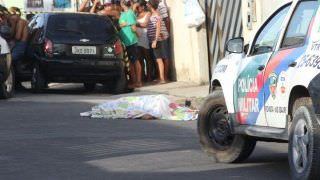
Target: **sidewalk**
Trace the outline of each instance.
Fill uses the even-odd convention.
[[[198,85],[194,83],[186,82],[172,82],[167,84],[157,85],[146,86],[135,90],[137,92],[144,92],[157,93],[170,95],[179,97],[192,98],[203,98],[207,96],[209,92],[209,85]]]
[[[184,104],[185,100],[191,100],[192,106],[196,108],[197,109],[199,109],[204,99],[208,96],[209,92],[209,85],[198,85],[194,83],[186,82],[171,82],[171,83],[159,85],[152,85],[143,87],[135,90],[135,93],[142,94],[164,94],[175,97],[175,101],[179,103],[180,104]]]

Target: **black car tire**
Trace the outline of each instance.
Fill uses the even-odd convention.
[[[110,91],[114,94],[122,94],[128,92],[128,82],[125,71],[123,70],[119,78],[115,80],[112,86],[112,91]]]
[[[32,74],[31,85],[31,89],[33,93],[41,93],[47,86],[46,80],[44,74],[42,72],[39,64],[35,64],[33,68]]]
[[[96,84],[97,83],[85,83],[83,84],[85,89],[87,90],[85,91],[91,92],[95,90]]]
[[[293,121],[290,130],[288,152],[289,152],[288,156],[291,174],[292,179],[297,180],[301,180],[318,179],[320,176],[320,126],[312,107],[312,102],[310,98],[306,97],[304,98],[300,98],[295,101],[293,111]]]
[[[227,163],[234,163],[241,162],[245,160],[250,156],[254,149],[257,141],[246,136],[240,135],[235,135],[231,133],[231,130],[228,113],[223,93],[221,90],[217,90],[210,95],[205,101],[200,110],[198,118],[198,132],[200,140],[200,143],[204,151],[210,156],[214,158],[216,162]]]
[[[8,77],[7,78],[5,81],[0,83],[0,99],[7,99],[13,97],[14,93],[15,85],[15,74],[13,68],[10,68]]]

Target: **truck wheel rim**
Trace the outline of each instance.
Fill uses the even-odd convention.
[[[223,106],[215,108],[211,113],[210,116],[210,123],[209,136],[212,142],[216,145],[218,149],[223,150],[227,149],[232,143],[234,139],[234,135],[231,132],[231,130],[229,122],[228,113],[226,107]],[[219,114],[222,116],[217,116],[217,114]]]
[[[12,91],[13,85],[13,77],[12,72],[11,70],[7,79],[4,84],[5,84],[6,93],[7,91],[8,93]]]
[[[300,119],[295,127],[292,141],[293,147],[292,145],[293,158],[293,162],[296,169],[298,173],[302,173],[305,169],[307,166],[309,160],[308,159],[308,152],[310,140],[309,139],[309,132],[305,120],[301,119]]]

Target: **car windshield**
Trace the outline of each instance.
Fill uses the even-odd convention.
[[[48,33],[52,36],[61,36],[65,35],[70,36],[75,36],[98,37],[103,37],[113,35],[115,34],[115,29],[112,23],[108,18],[101,16],[90,15],[74,14],[64,14],[60,15],[53,15],[49,17],[48,24]]]

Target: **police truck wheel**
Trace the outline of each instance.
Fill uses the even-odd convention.
[[[290,130],[288,151],[289,153],[289,162],[291,173],[292,179],[298,180],[317,179],[320,177],[320,139],[320,126],[312,107],[312,103],[310,98],[300,98],[294,103],[293,114],[293,121]]]
[[[14,93],[15,85],[15,76],[13,68],[10,68],[9,74],[7,78],[4,82],[0,83],[0,99],[7,99],[13,97]]]
[[[228,113],[225,101],[222,91],[218,90],[208,97],[202,106],[199,114],[198,121],[198,131],[200,139],[200,143],[204,151],[209,155],[213,157],[217,162],[226,163],[233,163],[240,162],[246,160],[250,156],[254,149],[256,144],[256,141],[245,136],[232,134],[229,120]]]

